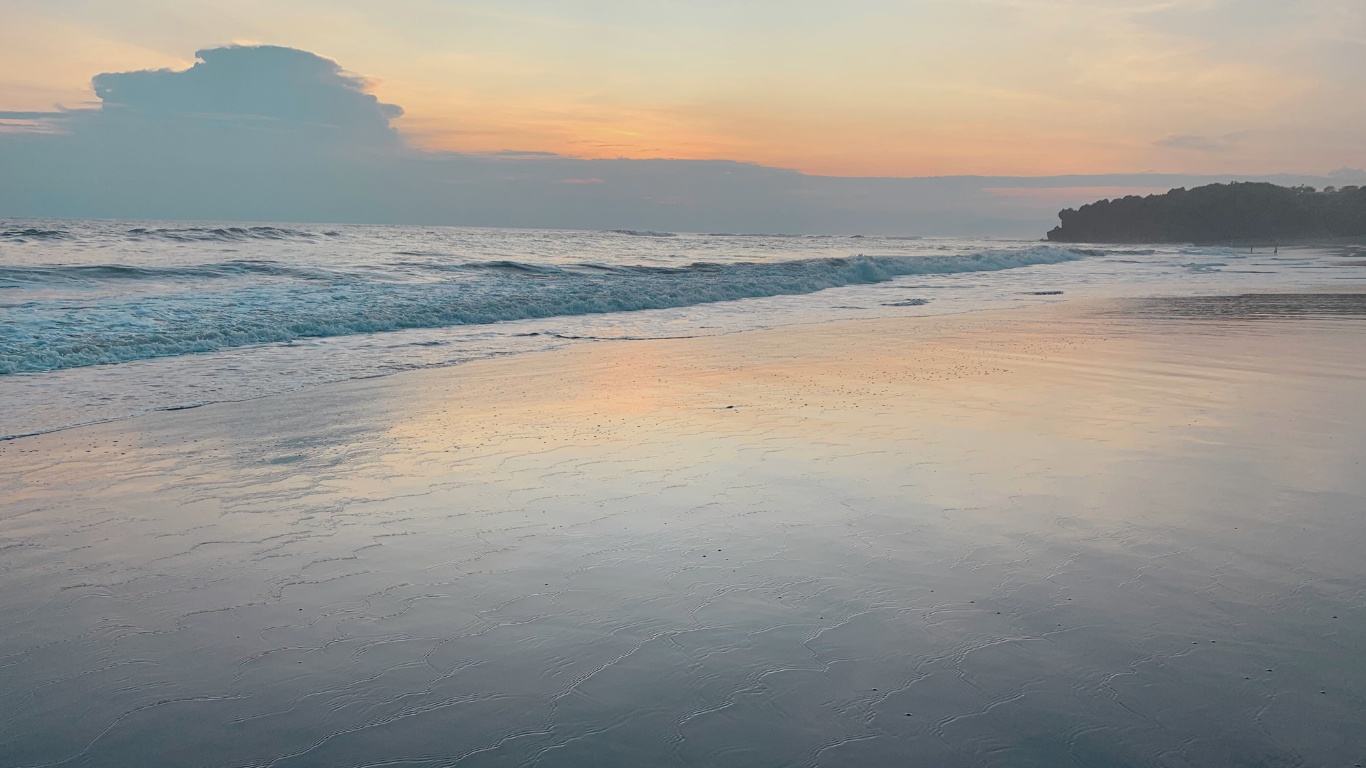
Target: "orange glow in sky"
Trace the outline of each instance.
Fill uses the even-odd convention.
[[[1306,0],[1296,3],[1226,0],[856,0],[836,4],[815,0],[692,0],[461,1],[457,0],[303,0],[286,4],[261,0],[140,0],[94,5],[73,0],[10,0],[0,11],[0,110],[35,110],[93,102],[89,79],[99,72],[191,65],[194,50],[234,42],[266,43],[312,50],[367,78],[374,94],[407,110],[395,125],[415,147],[464,151],[527,150],[587,157],[735,159],[829,175],[882,176],[969,174],[1000,175],[1130,172],[1323,172],[1366,163],[1366,4],[1356,0]]]

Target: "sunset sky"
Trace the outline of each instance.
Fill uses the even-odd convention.
[[[1358,0],[748,0],[590,0],[562,1],[356,0],[7,0],[0,17],[0,111],[84,107],[95,100],[89,79],[100,72],[189,67],[198,49],[231,43],[274,44],[312,51],[369,80],[371,93],[406,110],[394,124],[410,145],[464,151],[530,150],[593,158],[727,158],[821,174],[850,176],[999,175],[1136,172],[1207,173],[1324,173],[1343,166],[1366,167],[1366,4]]]

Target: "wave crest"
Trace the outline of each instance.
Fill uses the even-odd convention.
[[[41,241],[70,239],[72,237],[70,233],[64,230],[35,228],[8,228],[0,230],[0,241],[6,241],[18,243],[24,243],[32,240]]]
[[[638,237],[647,237],[666,238],[677,237],[676,233],[645,230],[614,229],[606,231],[610,233]]]
[[[252,274],[288,277],[299,279],[326,279],[338,276],[323,270],[292,267],[275,261],[242,259],[209,264],[179,267],[163,267],[116,264],[39,266],[35,267],[0,267],[0,288],[22,286],[145,280],[151,281],[202,280],[228,278]]]
[[[139,227],[128,230],[127,235],[132,238],[151,238],[183,242],[236,242],[250,240],[265,240],[314,239],[319,236],[306,231],[270,226],[254,226],[250,227],[227,227],[145,228]],[[336,236],[340,233],[324,233],[330,236]]]
[[[298,339],[600,313],[676,308],[732,300],[803,294],[850,285],[880,283],[902,276],[983,272],[1075,261],[1098,252],[1047,246],[959,255],[862,255],[845,258],[817,258],[774,263],[696,264],[678,267],[585,265],[551,266],[508,261],[414,266],[446,272],[444,278],[420,283],[383,282],[352,276],[342,280],[280,280],[130,299],[122,297],[33,309],[23,322],[0,327],[0,373],[32,372],[212,351],[253,344],[286,342]],[[291,269],[273,262],[229,262],[224,264],[182,268],[200,276],[225,269],[273,271]],[[93,271],[102,279],[140,279],[150,270],[115,266],[46,268]]]

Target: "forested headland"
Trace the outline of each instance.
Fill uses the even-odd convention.
[[[1156,243],[1181,242],[1204,243],[1290,243],[1366,235],[1366,187],[1287,187],[1261,182],[1238,182],[1176,189],[1160,195],[1134,196],[1100,201],[1060,212],[1061,225],[1047,233],[1048,240],[1062,242]]]

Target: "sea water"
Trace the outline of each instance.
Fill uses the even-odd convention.
[[[1028,241],[862,236],[482,229],[478,228],[77,220],[0,220],[0,438],[31,434],[153,411],[248,399],[314,385],[598,340],[692,336],[842,319],[956,313],[1085,295],[1188,294],[1297,289],[1329,280],[1366,280],[1366,269],[1330,252],[1278,253],[1231,248],[1067,246]]]

